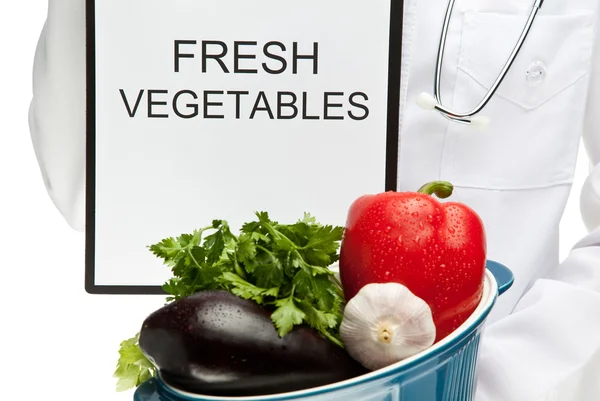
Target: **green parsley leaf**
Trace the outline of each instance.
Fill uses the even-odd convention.
[[[306,317],[305,313],[296,306],[293,296],[276,301],[275,304],[278,308],[272,313],[271,318],[278,330],[279,335],[283,337],[293,329],[294,325],[298,325],[302,324],[305,317]]]
[[[330,329],[335,329],[341,322],[342,318],[342,314],[327,313],[315,308],[311,305],[305,302],[301,302],[298,306],[305,314],[305,321],[312,327],[316,329],[323,334],[323,335],[336,344],[343,347],[341,340],[331,333]]]
[[[277,259],[273,259],[269,264],[261,264],[256,267],[255,272],[257,286],[265,288],[279,287],[282,283],[284,278],[283,269],[281,261]]]
[[[207,237],[205,241],[204,246],[208,249],[207,256],[207,263],[211,264],[217,262],[220,258],[225,248],[225,243],[224,239],[223,232],[219,230],[215,233]]]
[[[120,343],[119,358],[114,377],[118,379],[117,384],[117,391],[122,392],[137,387],[142,383],[157,374],[155,368],[152,364],[145,356],[139,347],[139,334],[133,337]]]
[[[333,285],[328,276],[313,276],[305,270],[300,270],[294,278],[293,283],[296,287],[296,293],[300,297],[315,301],[320,309],[327,311],[333,308],[335,300],[335,294],[330,291]]]
[[[340,317],[332,313],[327,313],[315,308],[310,304],[305,302],[301,302],[298,306],[306,315],[306,320],[309,325],[323,332],[336,327]]]
[[[217,262],[222,258],[225,251],[234,250],[238,240],[231,232],[229,226],[226,221],[220,220],[215,220],[213,223],[213,228],[218,230],[211,235],[207,236],[204,243],[204,248],[207,250],[206,259],[207,264],[213,264]]]
[[[185,273],[189,266],[188,259],[187,261],[185,257],[182,257],[178,259],[178,260],[175,264],[172,269],[172,272],[175,277],[181,277],[185,275]]]
[[[203,267],[200,271],[200,279],[198,283],[198,289],[203,290],[212,290],[219,289],[223,286],[219,282],[220,277],[223,275],[224,267],[222,266],[212,265],[214,266],[207,266]],[[193,291],[197,292],[198,290]]]
[[[206,259],[207,253],[205,249],[199,246],[193,246],[188,248],[185,257],[186,265],[188,266],[192,265],[197,267],[201,267],[205,263]]]
[[[279,295],[280,291],[280,287],[275,287],[265,291],[264,294],[265,296],[269,296],[277,298]]]
[[[310,213],[305,212],[302,220],[299,220],[302,222],[308,224],[316,225],[318,224],[316,218],[311,215]]]
[[[325,226],[323,227],[313,227],[311,236],[307,244],[303,248],[305,261],[310,264],[325,267],[330,265],[338,259],[337,254],[339,243],[342,239],[343,233],[343,229],[340,227]]]
[[[224,283],[229,286],[231,292],[236,295],[242,298],[252,300],[260,304],[264,303],[264,297],[266,294],[267,290],[263,288],[260,288],[246,281],[237,275],[233,273],[223,273],[222,278]]]
[[[173,238],[167,238],[156,244],[149,247],[151,252],[155,255],[161,258],[166,262],[172,261],[180,252],[182,248],[180,244]]]
[[[189,247],[190,245],[194,240],[194,235],[192,234],[184,234],[179,237],[178,236],[177,243],[178,243],[180,247],[185,248]]]
[[[236,252],[238,262],[243,263],[245,267],[245,270],[249,273],[253,273],[257,265],[256,261],[257,251],[256,244],[252,239],[251,235],[245,234],[240,234]]]

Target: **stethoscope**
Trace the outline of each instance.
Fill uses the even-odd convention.
[[[420,107],[429,110],[436,110],[449,120],[478,127],[484,129],[489,125],[490,120],[486,116],[477,115],[489,102],[506,76],[521,49],[537,15],[542,5],[544,0],[535,0],[532,10],[526,23],[525,27],[508,60],[497,78],[479,105],[469,112],[465,113],[461,113],[455,112],[443,106],[440,94],[441,78],[441,69],[443,62],[447,36],[450,20],[454,6],[456,0],[449,0],[438,49],[437,60],[435,71],[434,96],[424,92],[418,98],[417,102]]]

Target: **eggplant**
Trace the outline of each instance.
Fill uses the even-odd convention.
[[[266,395],[301,390],[342,381],[367,373],[366,369],[349,356],[347,352],[308,326],[298,326],[282,338],[278,334],[270,317],[270,311],[249,300],[245,300],[226,291],[206,291],[197,293],[167,305],[153,313],[144,321],[140,334],[139,343],[142,350],[157,368],[162,379],[172,387],[192,393],[217,396],[247,396]]]

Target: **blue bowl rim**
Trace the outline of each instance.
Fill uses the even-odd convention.
[[[498,283],[491,270],[487,268],[489,264],[497,265],[510,272],[506,267],[496,262],[487,260],[486,264],[486,280],[490,288],[490,294],[486,300],[481,301],[489,304],[479,312],[479,317],[467,322],[457,330],[460,334],[448,337],[428,350],[406,360],[379,370],[354,378],[336,383],[298,391],[260,396],[234,397],[226,397],[195,394],[175,389],[164,382],[158,372],[156,378],[157,386],[163,391],[177,398],[187,401],[277,401],[297,400],[347,389],[367,383],[371,383],[398,375],[398,370],[408,371],[442,354],[466,339],[474,331],[484,323],[495,304],[499,295],[499,287],[505,283]]]

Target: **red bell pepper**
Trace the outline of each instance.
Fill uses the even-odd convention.
[[[459,327],[474,312],[482,297],[486,258],[486,242],[483,224],[479,216],[468,206],[454,202],[441,203],[430,195],[434,194],[443,199],[449,197],[453,191],[453,186],[446,182],[435,182],[424,185],[418,192],[388,192],[375,195],[366,195],[356,200],[350,208],[340,252],[340,274],[346,299],[350,301],[366,284],[393,282],[402,284],[427,303],[431,309],[437,333],[436,343]]]

